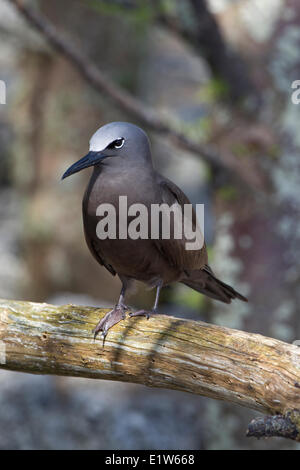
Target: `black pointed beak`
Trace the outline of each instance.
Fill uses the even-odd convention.
[[[75,163],[70,167],[68,169],[62,176],[62,180],[69,176],[78,172],[88,167],[93,166],[98,163],[102,160],[108,156],[102,153],[103,152],[90,151],[88,154]]]

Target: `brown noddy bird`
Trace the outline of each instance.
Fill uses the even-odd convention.
[[[166,285],[178,281],[209,297],[227,303],[236,298],[247,302],[247,299],[230,286],[216,278],[208,263],[207,253],[204,241],[199,249],[186,249],[186,239],[184,235],[176,240],[174,233],[174,214],[173,225],[169,238],[162,238],[160,227],[158,237],[133,239],[119,234],[122,214],[118,212],[120,196],[127,196],[127,206],[138,203],[149,209],[148,217],[151,224],[151,205],[166,203],[169,207],[174,204],[180,208],[191,202],[178,186],[155,171],[153,167],[149,140],[145,132],[135,125],[124,122],[112,122],[98,129],[90,141],[90,150],[88,154],[70,167],[63,175],[62,179],[93,165],[93,172],[84,196],[82,206],[84,231],[87,244],[94,258],[113,275],[118,275],[122,283],[122,287],[119,300],[113,309],[104,316],[95,328],[95,336],[101,331],[104,338],[111,327],[123,319],[129,309],[124,303],[125,293],[131,282],[137,279],[157,289],[153,311],[141,310],[129,313],[130,316],[144,315],[148,317],[156,312],[161,288]],[[97,232],[97,226],[100,219],[98,207],[108,203],[116,209],[116,232],[104,239]],[[194,211],[192,217],[192,227],[196,225]],[[129,225],[134,217],[129,217],[125,224]]]

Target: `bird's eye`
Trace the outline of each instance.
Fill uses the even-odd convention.
[[[123,147],[125,141],[124,138],[123,138],[116,140],[114,143],[114,148],[118,148],[119,150],[119,148]]]
[[[118,139],[109,144],[107,148],[112,149],[119,149],[123,147],[125,140],[124,138],[119,138],[121,139]]]

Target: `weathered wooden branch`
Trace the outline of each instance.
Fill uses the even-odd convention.
[[[20,301],[0,300],[0,368],[31,373],[65,375],[132,382],[149,386],[180,390],[235,403],[272,415],[281,414],[283,419],[293,420],[289,437],[300,441],[300,347],[256,334],[248,333],[219,326],[161,315],[156,316],[148,320],[141,318],[128,318],[111,329],[103,346],[101,338],[94,341],[92,332],[99,319],[106,313],[105,309],[70,305],[58,306]],[[271,435],[262,432],[260,427],[260,435]],[[275,435],[282,435],[277,428]]]

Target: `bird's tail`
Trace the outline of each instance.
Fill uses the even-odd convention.
[[[236,298],[246,302],[248,301],[247,298],[242,295],[230,286],[216,278],[213,273],[209,266],[205,266],[203,269],[199,270],[192,271],[188,277],[181,281],[182,283],[207,296],[225,303],[231,303],[231,300]]]

